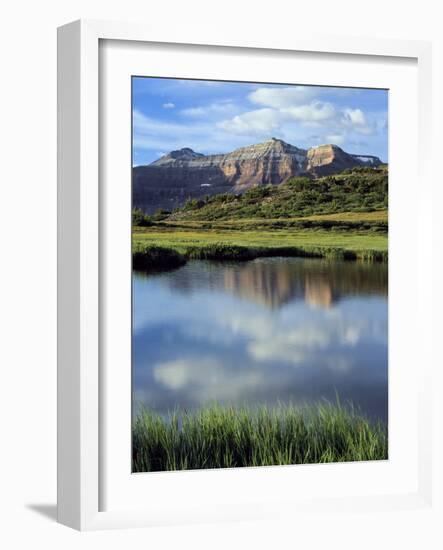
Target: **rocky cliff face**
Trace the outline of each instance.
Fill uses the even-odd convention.
[[[212,155],[203,155],[187,148],[171,152],[147,166],[133,167],[133,205],[150,214],[159,208],[170,210],[183,205],[187,199],[228,192],[240,193],[252,186],[282,183],[292,176],[305,175],[316,177],[339,172],[347,168],[369,165],[376,166],[381,163],[377,157],[350,155],[335,145],[325,145],[307,150],[300,149],[281,140],[273,138],[263,143],[240,148],[228,154]]]
[[[305,167],[306,172],[315,176],[322,176],[340,172],[348,168],[359,166],[377,166],[381,164],[380,158],[374,156],[366,155],[361,156],[348,154],[339,147],[332,144],[328,144],[312,148],[307,151]]]

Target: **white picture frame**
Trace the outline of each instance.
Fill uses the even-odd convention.
[[[288,483],[293,467],[272,468],[274,492],[265,486],[260,495],[254,492],[259,475],[263,483],[264,468],[260,473],[243,470],[182,472],[151,477],[151,485],[158,490],[165,486],[168,497],[189,490],[190,484],[201,489],[214,483],[220,488],[230,480],[250,490],[246,504],[237,499],[237,505],[220,494],[218,500],[188,506],[177,498],[171,506],[152,501],[143,505],[130,499],[131,491],[115,492],[110,509],[103,505],[103,484],[112,482],[114,473],[103,455],[110,450],[105,435],[107,393],[114,391],[110,385],[103,386],[104,365],[100,345],[103,328],[103,302],[109,298],[103,278],[106,232],[110,229],[102,220],[113,215],[116,199],[107,200],[100,183],[100,169],[103,153],[100,123],[100,64],[104,59],[100,52],[100,45],[107,41],[124,44],[126,49],[142,44],[189,49],[190,42],[184,30],[183,35],[163,36],[136,24],[93,21],[78,21],[60,28],[58,36],[58,186],[58,278],[58,519],[60,523],[82,530],[269,517],[290,517],[295,511],[318,512],[333,505],[339,513],[357,509],[367,512],[430,508],[432,504],[432,444],[431,437],[432,377],[432,358],[429,333],[423,327],[415,346],[427,347],[416,384],[410,384],[418,405],[412,409],[417,432],[415,439],[417,453],[397,488],[353,493],[353,485],[363,473],[351,465],[335,465],[335,476],[345,475],[348,490],[339,494],[332,485],[328,494],[315,490],[304,494],[302,500],[289,498],[279,487]],[[209,58],[214,47],[228,49],[230,56],[270,52],[284,60],[286,55],[297,52],[313,55],[331,54],[356,60],[387,59],[392,67],[409,59],[415,66],[418,96],[415,107],[418,119],[411,127],[418,134],[417,147],[413,146],[412,166],[418,165],[420,215],[408,230],[417,232],[417,264],[424,266],[432,253],[431,248],[421,245],[429,239],[432,226],[428,207],[432,200],[432,184],[427,160],[431,122],[430,102],[431,48],[427,42],[417,42],[305,36],[297,32],[297,38],[251,41],[242,39],[226,41],[221,37],[194,37],[191,43]],[[417,323],[427,317],[429,305],[425,301],[425,267],[420,268],[409,282],[417,284]],[[298,469],[298,483],[312,483],[319,475],[324,483],[331,470]],[[409,484],[404,481],[413,469],[415,473]],[[195,67],[195,77],[201,76],[202,66]],[[132,486],[143,482],[130,480]]]

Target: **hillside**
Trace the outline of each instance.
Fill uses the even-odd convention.
[[[340,174],[326,176],[315,179],[304,177],[294,177],[279,185],[266,185],[252,187],[241,194],[226,193],[197,199],[189,199],[182,208],[176,209],[171,215],[163,217],[173,222],[197,220],[204,221],[224,221],[246,219],[280,219],[346,212],[368,212],[387,209],[388,200],[388,170],[386,166],[375,168],[355,168],[346,170]]]

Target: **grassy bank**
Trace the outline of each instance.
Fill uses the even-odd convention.
[[[315,408],[299,408],[292,406],[280,406],[276,408],[244,409],[225,408],[216,405],[191,413],[171,413],[167,419],[148,411],[141,412],[135,419],[133,425],[133,470],[137,472],[273,465],[340,462],[388,459],[387,430],[381,425],[375,425],[353,411],[337,405],[325,404]]]
[[[280,246],[278,241],[270,245],[261,245],[249,244],[245,245],[226,242],[211,242],[205,233],[201,239],[180,240],[176,234],[163,238],[165,234],[161,233],[154,238],[151,234],[148,238],[134,239],[133,256],[133,263],[134,269],[148,271],[172,269],[179,267],[191,259],[196,259],[222,261],[246,261],[261,257],[305,257],[344,260],[387,261],[388,255],[387,251],[381,248],[351,248],[339,246],[321,246],[313,244],[302,244],[286,246]]]
[[[271,219],[249,219],[214,221],[182,220],[178,221],[167,220],[155,223],[148,227],[133,227],[134,268],[148,270],[177,268],[189,259],[227,260],[232,261],[250,260],[258,257],[271,256],[288,256],[378,261],[388,261],[387,210],[374,212],[366,213],[345,212],[338,214],[317,215],[303,218]]]
[[[142,232],[138,231],[133,234],[133,242],[135,246],[142,245],[155,245],[173,249],[183,253],[189,248],[218,244],[247,247],[248,248],[274,248],[291,247],[307,249],[312,248],[339,248],[350,251],[369,250],[387,251],[387,237],[382,235],[370,235],[354,233],[345,233],[301,231],[241,231],[182,230],[176,229],[153,228]]]

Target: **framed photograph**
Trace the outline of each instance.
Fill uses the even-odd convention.
[[[430,125],[430,47],[427,43],[299,36],[278,43],[192,39],[184,35],[161,36],[142,26],[81,20],[59,28],[58,161],[59,198],[58,521],[80,530],[288,516],[334,507],[338,512],[431,508],[432,495],[430,298],[426,267],[430,254],[432,179],[427,175]]]

